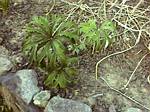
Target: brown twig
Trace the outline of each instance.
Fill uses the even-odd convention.
[[[145,55],[144,55],[138,63],[131,75],[129,79],[122,89],[124,89],[128,86],[132,79],[132,78],[134,75],[136,71],[140,65],[143,60],[149,53]]]
[[[142,104],[136,100],[128,96],[117,89],[116,89],[109,85],[109,83],[102,77],[100,77],[101,81],[102,79],[110,89],[120,94],[131,101],[140,106],[144,108],[145,108],[145,109],[150,111],[150,108],[149,108],[146,106]],[[101,82],[100,81],[100,83],[101,83]]]

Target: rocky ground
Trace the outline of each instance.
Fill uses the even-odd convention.
[[[77,78],[77,83],[73,87],[72,85],[66,90],[53,90],[45,88],[42,83],[43,82],[43,78],[41,74],[35,67],[31,67],[27,66],[28,62],[24,56],[21,51],[22,45],[22,41],[24,38],[25,32],[24,34],[25,25],[31,20],[32,16],[39,15],[43,15],[47,13],[51,8],[53,4],[51,0],[35,1],[17,0],[19,1],[15,1],[11,4],[7,15],[3,15],[0,11],[0,76],[1,74],[0,81],[2,86],[0,87],[2,100],[0,100],[0,109],[4,112],[11,112],[13,111],[7,107],[11,107],[16,110],[13,112],[43,112],[41,111],[48,112],[150,112],[150,83],[148,79],[149,75],[149,69],[150,57],[148,49],[145,46],[145,41],[141,41],[135,48],[125,53],[118,55],[113,56],[105,60],[99,65],[98,72],[98,80],[95,79],[95,66],[98,61],[107,55],[118,51],[123,50],[125,45],[116,45],[110,47],[104,52],[91,55],[91,52],[86,53],[79,56],[80,59],[79,64],[77,67],[79,71]],[[56,2],[55,7],[53,13],[59,13],[64,11],[62,2]],[[132,73],[133,75],[132,79],[126,89],[122,89],[129,79]],[[137,65],[145,54],[146,56],[142,61],[138,67],[134,74],[133,73]],[[90,0],[86,4],[93,2]],[[149,1],[146,1],[147,5],[145,7],[147,6]],[[73,0],[68,0],[71,2]],[[4,105],[7,104],[8,106]]]

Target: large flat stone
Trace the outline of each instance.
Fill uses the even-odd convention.
[[[45,109],[44,112],[92,112],[91,108],[87,105],[83,103],[75,101],[69,99],[65,99],[58,96],[57,96],[55,97],[54,97],[50,100]]]

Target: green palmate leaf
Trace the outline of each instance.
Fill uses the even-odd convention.
[[[76,33],[77,28],[75,28],[75,24],[71,21],[65,21],[65,17],[54,15],[50,15],[52,16],[43,17],[41,16],[37,17],[33,17],[31,22],[27,25],[26,30],[26,37],[23,44],[23,51],[29,58],[31,63],[41,68],[47,72],[48,72],[47,78],[44,83],[48,86],[58,87],[65,87],[68,82],[70,82],[68,77],[68,73],[64,71],[66,67],[70,67],[73,60],[71,57],[67,56],[66,51],[67,53],[67,48],[66,43],[68,44],[72,44],[76,41],[78,37]],[[59,26],[59,28],[56,32],[57,27]],[[62,24],[61,26],[58,25]]]
[[[68,32],[63,32],[62,31],[61,36],[67,37],[64,39],[73,39],[74,41],[78,39],[79,35],[78,37],[77,32],[72,32],[74,33],[70,32],[72,33]]]
[[[65,69],[66,74],[67,72],[68,77],[73,76],[71,75],[76,75],[77,71],[73,68],[67,67]]]
[[[32,56],[30,58],[31,62],[35,62],[37,58],[37,54],[36,56],[37,52],[37,45],[33,45],[35,46],[32,46],[31,53],[30,55]]]
[[[116,29],[116,28],[113,22],[108,20],[107,20],[103,23],[102,24],[100,28],[102,30],[114,32]]]
[[[78,58],[76,57],[72,57],[70,58],[69,58],[66,60],[68,65],[70,65],[77,62],[78,60]]]
[[[102,47],[107,48],[110,43],[111,43],[113,35],[109,35],[111,34],[115,34],[114,33],[116,29],[115,26],[112,22],[108,20],[103,23],[102,24],[99,28],[96,24],[96,21],[92,19],[89,19],[89,21],[80,24],[80,32],[81,32],[86,44],[86,47],[92,48],[94,50],[99,51]]]
[[[55,87],[65,88],[67,84],[71,82],[72,81],[70,81],[72,76],[76,74],[76,70],[75,69],[70,67],[67,65],[61,68],[57,67],[54,71],[51,72],[51,75],[50,73],[45,81],[45,83],[48,87],[49,86],[56,88]],[[72,58],[70,59],[69,57],[68,62],[68,63],[72,63],[76,61],[78,59],[74,58]]]
[[[52,16],[51,17],[52,21],[53,21],[52,25],[53,27],[52,31],[54,32],[58,27],[64,20],[64,17],[59,16],[55,15],[54,15]],[[62,30],[64,30],[63,28]]]
[[[83,36],[85,39],[86,46],[92,48],[90,47],[95,47],[96,45],[96,49],[97,51],[100,46],[100,37],[98,29],[96,23],[96,21],[92,19],[89,20],[89,21],[85,23],[81,23],[80,27],[80,31],[83,35]]]
[[[55,71],[53,72],[47,75],[49,76],[47,78],[44,82],[46,86],[50,86],[53,85],[54,81],[55,83],[57,72]]]
[[[48,21],[47,18],[41,17],[34,17],[29,25],[29,27],[27,29],[28,33],[29,33],[33,34],[33,32],[35,36],[36,35],[42,36],[48,39],[48,34],[50,36],[52,33],[52,29],[51,29]],[[33,26],[34,28],[35,29],[32,28]]]
[[[82,51],[86,50],[86,46],[84,42],[80,41],[79,42],[74,44],[68,45],[68,49],[70,52],[71,50],[73,54],[78,54]]]
[[[97,29],[95,20],[91,19],[87,22],[83,23],[80,24],[80,32],[86,33],[90,33],[96,29]]]
[[[116,28],[114,24],[113,22],[112,24],[112,22],[108,20],[103,23],[102,24],[100,28],[100,33],[101,37],[103,40],[104,48],[107,48],[114,38],[114,33],[115,35]]]
[[[65,88],[66,86],[70,81],[68,80],[70,80],[68,76],[67,76],[65,71],[61,70],[55,70],[55,71],[48,75],[48,76],[44,83],[46,84],[44,85],[50,86],[56,88],[56,87]],[[71,68],[70,70],[68,69],[70,72],[71,73],[72,71],[73,74],[73,69],[71,72]]]
[[[53,50],[54,50],[56,55],[58,58],[59,62],[63,62],[61,63],[65,62],[65,59],[66,57],[64,53],[64,50],[59,42],[60,41],[55,40],[57,41],[53,41]]]
[[[47,65],[49,65],[49,69],[53,69],[52,70],[56,68],[58,67],[56,66],[58,66],[56,62],[57,58],[57,56],[53,53],[50,58],[49,60],[49,64]]]
[[[38,59],[38,64],[40,67],[40,64],[44,59],[46,57],[45,48],[44,47],[46,46],[42,47],[38,50],[37,55],[38,53],[37,61]]]
[[[71,81],[67,80],[66,75],[64,72],[61,72],[57,78],[56,77],[55,87],[59,86],[61,88],[65,88],[67,84],[68,83]]]
[[[27,55],[29,53],[32,47],[32,46],[31,42],[32,44],[31,39],[30,41],[29,39],[25,41],[23,45],[23,52],[26,54],[27,51]]]

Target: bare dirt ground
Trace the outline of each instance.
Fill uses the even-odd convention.
[[[149,40],[149,35],[145,34],[144,32],[141,36],[140,42],[132,49],[126,52],[115,55],[108,58],[100,63],[98,67],[98,80],[96,80],[95,75],[95,69],[96,63],[104,57],[112,53],[124,50],[129,48],[134,45],[137,39],[135,37],[138,37],[138,32],[134,33],[134,38],[131,34],[134,32],[124,33],[124,29],[118,25],[118,31],[123,33],[116,40],[109,48],[93,55],[89,52],[79,56],[80,59],[79,64],[77,67],[79,71],[77,78],[77,82],[75,86],[71,86],[68,90],[64,91],[56,91],[54,95],[57,94],[61,95],[61,96],[85,102],[93,107],[93,112],[116,112],[112,110],[114,107],[117,112],[124,112],[127,108],[131,107],[135,107],[139,108],[145,112],[150,112],[150,94],[150,84],[147,79],[150,74],[150,56],[149,51],[147,48]],[[0,45],[8,49],[10,55],[14,58],[18,57],[23,57],[23,55],[21,52],[22,41],[24,36],[23,32],[26,24],[31,20],[32,16],[43,15],[47,13],[52,9],[52,13],[63,13],[67,14],[72,4],[68,5],[68,4],[59,2],[54,4],[53,2],[49,3],[40,4],[36,4],[32,2],[29,2],[25,4],[11,4],[7,15],[3,15],[0,12],[0,37],[2,41]],[[127,2],[125,7],[121,7],[121,2],[116,0],[116,4],[113,5],[114,1],[108,0],[106,4],[107,13],[107,17],[111,19],[114,14],[114,12],[119,10],[122,8],[122,16],[120,13],[120,19],[122,23],[129,18],[126,10],[130,10],[130,6],[135,6],[138,4],[138,0],[135,0],[131,2]],[[133,14],[130,18],[135,17],[137,27],[135,25],[132,27],[133,24],[132,21],[126,21],[126,24],[130,27],[136,29],[143,24],[150,15],[150,2],[145,0],[137,11],[135,8],[135,16]],[[97,7],[98,0],[93,1],[89,0],[84,2],[93,10]],[[86,18],[78,18],[78,21],[90,17],[90,13],[83,13],[78,11],[75,16],[70,17],[73,18],[79,17],[80,14]],[[25,63],[23,58],[22,60],[16,64],[16,69],[26,68]],[[139,11],[143,11],[143,8],[148,10],[143,13],[144,18],[147,14],[147,18],[142,19],[136,18]],[[105,19],[105,14],[101,14],[99,19],[97,20],[101,21]],[[128,82],[131,75],[132,75],[131,80],[125,89],[123,89],[124,85]],[[40,86],[42,86],[42,76],[40,76],[39,79]],[[109,10],[110,6],[114,8]],[[69,0],[69,3],[73,2]],[[143,12],[139,12],[139,15]],[[119,18],[117,14],[117,19]],[[138,68],[135,70],[136,66]],[[148,26],[145,28],[149,28]],[[123,15],[127,14],[126,16]],[[144,57],[142,56],[147,55]]]

